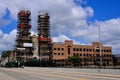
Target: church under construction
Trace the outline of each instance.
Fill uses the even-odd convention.
[[[17,34],[16,42],[15,55],[16,60],[23,60],[24,62],[27,60],[32,59],[36,59],[40,61],[52,61],[54,65],[59,67],[60,66],[73,66],[73,63],[70,61],[71,57],[76,56],[80,57],[79,58],[79,63],[76,64],[79,66],[83,66],[100,65],[105,65],[109,66],[113,65],[112,54],[112,47],[108,46],[105,46],[100,44],[102,43],[98,42],[93,42],[93,44],[91,45],[74,45],[72,40],[66,40],[65,43],[52,43],[52,40],[50,34],[50,17],[47,12],[40,12],[38,15],[38,22],[37,31],[38,31],[37,35],[30,36],[30,32],[31,26],[30,21],[31,21],[30,17],[31,13],[29,10],[21,10],[20,12],[19,10],[18,17]],[[101,51],[100,50],[100,45],[101,45]],[[100,55],[100,51],[101,53]]]
[[[31,26],[30,21],[31,21],[30,17],[31,13],[29,10],[20,10],[18,14],[18,18],[17,33],[16,43],[15,50],[15,59],[18,60],[22,60],[24,61],[35,58],[46,61],[51,60],[52,56],[52,51],[51,51],[52,49],[50,33],[50,20],[49,22],[50,17],[49,17],[48,13],[44,12],[40,12],[38,15],[38,35],[36,39],[32,36],[30,36],[30,32]],[[37,48],[37,51],[34,51],[36,50]],[[34,48],[35,50],[33,50]]]

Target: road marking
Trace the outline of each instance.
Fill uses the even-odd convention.
[[[68,76],[61,75],[59,74],[60,75],[54,74],[42,73],[35,72],[25,71],[16,70],[4,69],[5,70],[13,72],[22,72],[27,73],[38,74],[46,76],[57,77],[70,79],[77,80],[89,80],[91,79],[84,78],[80,78]]]

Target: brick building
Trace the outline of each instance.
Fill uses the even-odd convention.
[[[113,65],[112,60],[112,47],[108,46],[105,46],[101,45],[101,52],[102,56],[101,58],[100,55],[100,43],[98,42],[93,42],[92,45],[75,45],[74,46],[73,41],[69,40],[66,40],[65,43],[53,43],[52,52],[52,59],[56,65],[57,66],[70,66],[72,65],[70,61],[70,58],[73,56],[79,56],[80,60],[80,62],[79,66],[88,66],[95,65],[99,65],[101,64],[101,60],[100,59],[102,58],[102,65],[104,66],[108,66]]]

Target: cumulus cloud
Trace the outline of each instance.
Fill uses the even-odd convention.
[[[85,20],[89,15],[90,17],[92,13],[93,15],[92,8],[88,7],[83,8],[82,6],[78,6],[72,1],[74,0],[54,0],[56,1],[50,0],[24,0],[25,1],[17,0],[10,1],[8,0],[2,0],[2,4],[1,2],[0,5],[4,5],[1,7],[3,7],[2,12],[5,13],[4,11],[7,7],[9,9],[11,13],[11,17],[15,18],[16,20],[17,18],[17,14],[20,9],[27,9],[31,10],[32,14],[31,16],[32,20],[32,22],[31,22],[33,27],[32,28],[33,30],[37,32],[37,18],[38,12],[43,10],[48,11],[51,17],[51,22],[52,30],[57,29],[56,31],[59,30],[59,33],[57,34],[57,33],[54,35],[58,34],[57,35],[60,33],[63,32],[67,32],[64,30],[65,31],[58,29],[60,28],[59,25],[64,25],[66,30],[69,28],[73,28],[75,24],[76,21],[81,20],[81,22],[83,22],[82,20]],[[67,30],[70,31],[72,29]],[[54,36],[53,32],[52,35]]]
[[[32,28],[32,34],[37,33],[37,17],[39,13],[37,12],[42,11],[46,11],[49,13],[50,17],[51,31],[51,35],[53,39],[53,41],[58,42],[64,42],[64,40],[69,39],[67,40],[72,40],[76,43],[78,43],[83,44],[79,41],[78,40],[80,39],[85,41],[83,42],[91,43],[94,41],[99,41],[98,30],[98,26],[94,24],[96,24],[100,25],[101,29],[101,40],[105,45],[109,45],[113,47],[114,50],[120,50],[117,48],[120,48],[119,44],[120,38],[118,37],[120,34],[120,18],[116,19],[113,19],[104,21],[100,21],[91,23],[88,25],[87,19],[90,17],[94,16],[94,10],[89,6],[85,6],[83,7],[80,5],[85,4],[86,4],[85,0],[54,0],[56,1],[50,0],[23,0],[25,1],[19,0],[11,0],[13,1],[5,0],[1,0],[0,3],[0,21],[2,21],[2,18],[5,14],[6,7],[10,12],[12,14],[10,15],[12,18],[17,20],[17,14],[20,9],[28,9],[32,12],[31,16],[32,22],[31,20]],[[4,34],[4,33],[0,31],[0,35],[1,41],[0,39],[0,45],[3,45],[4,41],[2,42],[1,40],[3,40],[7,41],[7,45],[10,44],[12,44],[13,43],[9,41],[12,41],[10,36],[15,35],[12,33],[16,31],[11,31],[11,33],[9,34]],[[79,5],[75,5],[74,1],[78,1]],[[4,45],[3,47],[7,48],[9,47]],[[68,35],[73,38],[72,39],[67,36]],[[9,39],[6,39],[7,38]]]
[[[108,44],[113,47],[113,52],[117,53],[118,51],[120,54],[120,36],[119,38],[120,32],[120,18],[116,18],[118,19],[114,19],[108,20],[104,22],[99,22],[99,24],[101,28],[101,39],[104,43],[108,45]]]
[[[103,45],[112,46],[113,50],[113,53],[119,53],[120,51],[119,52],[120,44],[120,36],[119,38],[120,32],[120,18],[116,18],[118,19],[112,19],[104,21],[99,21],[91,23],[90,22],[88,26],[87,24],[87,27],[83,29],[76,29],[75,34],[73,31],[72,35],[75,37],[78,37],[84,40],[86,41],[84,42],[91,43],[95,41],[99,41],[99,26],[100,28],[100,33],[101,43],[102,41]]]
[[[61,34],[57,35],[59,36],[53,37],[52,36],[52,41],[55,42],[64,42],[66,40],[72,40],[70,38],[65,35]]]
[[[84,44],[82,43],[81,43],[78,41],[74,39],[72,39],[67,36],[63,34],[60,34],[57,36],[52,37],[52,42],[60,42],[64,43],[66,39],[67,40],[72,40],[73,42],[73,44]]]
[[[8,34],[3,34],[4,33],[0,31],[2,33],[2,36],[0,38],[0,51],[8,50],[12,50],[14,47],[15,42],[14,44],[14,42],[16,38],[16,36],[17,30],[14,30],[12,31]]]

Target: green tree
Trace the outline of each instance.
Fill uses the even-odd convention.
[[[6,58],[10,56],[10,52],[12,51],[3,51],[2,54],[2,58]]]
[[[72,56],[70,59],[70,63],[71,61],[74,66],[79,66],[80,62],[80,60],[79,56]]]

